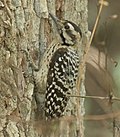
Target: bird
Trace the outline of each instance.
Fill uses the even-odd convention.
[[[45,99],[44,100],[44,113],[46,118],[48,119],[59,118],[63,116],[70,97],[69,96],[76,86],[80,60],[78,50],[80,46],[80,42],[82,38],[82,33],[80,28],[73,22],[67,20],[61,19],[59,19],[51,13],[49,14],[55,25],[57,32],[59,36],[59,40],[55,38],[48,48],[46,50],[41,61],[39,75],[37,75],[37,81],[39,85],[41,94],[43,94]]]

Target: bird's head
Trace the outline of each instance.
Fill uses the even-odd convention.
[[[61,38],[62,42],[63,45],[72,46],[73,46],[81,40],[82,36],[82,34],[80,28],[74,23],[70,21],[66,20],[61,20],[51,14],[50,15],[56,25],[58,32]]]

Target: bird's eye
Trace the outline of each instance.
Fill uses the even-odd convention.
[[[69,29],[70,27],[67,23],[65,26],[65,29]]]

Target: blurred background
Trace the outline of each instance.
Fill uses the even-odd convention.
[[[110,98],[113,94],[116,97],[120,98],[120,1],[118,0],[109,0],[108,2],[109,6],[104,6],[102,12],[97,30],[94,37],[89,54],[86,67],[86,77],[85,82],[87,95],[92,96],[100,96],[104,97],[109,96]],[[86,112],[85,123],[86,128],[85,133],[85,137],[120,137],[120,100],[118,101],[102,100],[98,99],[94,99],[88,98],[90,99],[85,99]],[[89,24],[89,30],[92,31],[94,24],[98,11],[99,6],[98,5],[98,0],[89,0],[88,11],[89,16],[88,20]]]

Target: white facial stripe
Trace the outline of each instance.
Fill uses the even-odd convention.
[[[70,29],[70,30],[74,30],[74,28],[70,23],[66,23],[69,25]]]

